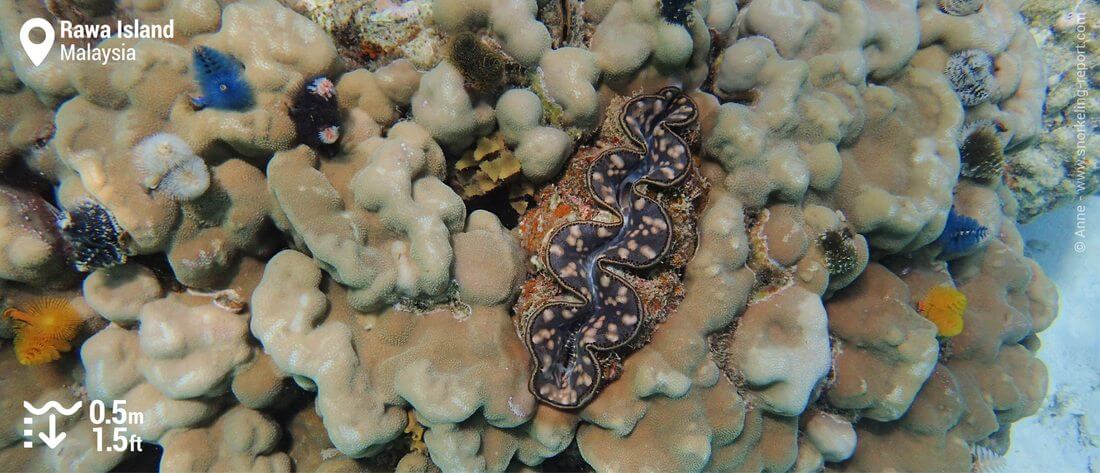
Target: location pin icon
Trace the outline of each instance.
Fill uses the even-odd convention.
[[[51,23],[43,18],[33,18],[26,21],[22,26],[20,32],[20,40],[25,52],[36,67],[42,63],[50,51],[55,39],[55,32]],[[30,32],[36,28],[41,29],[45,34],[44,40],[40,43],[35,43],[30,40]]]

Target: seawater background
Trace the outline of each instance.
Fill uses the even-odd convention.
[[[1072,234],[1076,227],[1076,204],[1060,208],[1039,217],[1021,229],[1027,248],[1024,252],[1039,263],[1060,289],[1060,314],[1051,327],[1040,335],[1042,345],[1037,355],[1049,368],[1049,386],[1046,402],[1037,414],[1014,424],[1004,470],[1011,472],[1100,472],[1100,195],[1086,198],[1086,249],[1084,253],[1075,252],[1072,245],[1079,240]]]

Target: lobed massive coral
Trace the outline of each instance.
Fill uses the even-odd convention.
[[[502,471],[514,469],[628,471],[970,470],[978,456],[1006,452],[1012,423],[1036,411],[1047,389],[1037,336],[1057,315],[1057,290],[1023,251],[1015,222],[1036,208],[1026,197],[1021,214],[1021,160],[1043,139],[1044,63],[1014,1],[627,1],[418,0],[401,4],[315,1],[18,2],[0,0],[0,307],[17,310],[35,297],[62,296],[81,317],[66,346],[79,347],[80,359],[63,354],[52,364],[21,367],[6,341],[0,349],[5,381],[0,384],[0,462],[23,469],[108,471],[135,455],[99,450],[87,408],[55,426],[68,435],[64,449],[25,448],[21,409],[9,399],[123,402],[145,422],[125,427],[161,450],[155,460],[165,470],[208,471],[335,469]],[[18,49],[19,26],[31,16],[108,25],[121,18],[175,26],[175,38],[128,41],[136,59],[98,64],[63,60],[55,50],[36,68]],[[492,174],[490,189],[469,189],[472,165]],[[3,320],[0,338],[18,340],[18,328]],[[525,186],[517,195],[492,190],[497,185]],[[123,47],[122,37],[88,47]]]

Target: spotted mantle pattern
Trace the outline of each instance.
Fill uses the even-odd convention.
[[[550,273],[566,294],[566,298],[554,300],[534,311],[526,322],[525,341],[535,363],[529,389],[539,400],[560,408],[579,408],[592,400],[604,382],[601,361],[626,351],[639,333],[647,314],[634,287],[616,271],[645,269],[654,266],[668,253],[672,238],[669,215],[658,202],[639,192],[638,183],[657,189],[666,189],[683,181],[691,166],[690,150],[682,137],[676,133],[697,121],[697,110],[693,101],[675,88],[666,88],[656,94],[633,97],[624,107],[619,122],[633,146],[608,149],[592,162],[587,173],[588,190],[599,205],[615,215],[614,224],[585,220],[566,223],[552,231],[541,255]]]

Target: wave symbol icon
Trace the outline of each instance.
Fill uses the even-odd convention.
[[[74,414],[82,407],[82,401],[78,401],[70,407],[66,408],[56,401],[49,401],[37,408],[25,400],[23,404],[28,413],[37,416],[44,415],[53,410],[62,415],[67,416]],[[57,422],[56,415],[51,413],[49,416],[49,432],[39,432],[38,437],[51,449],[57,447],[68,435],[64,432],[57,432]],[[26,436],[33,437],[33,431],[29,429],[23,431]],[[34,420],[30,417],[25,417],[24,424],[31,424]],[[24,448],[30,448],[34,445],[29,441],[24,441]]]

